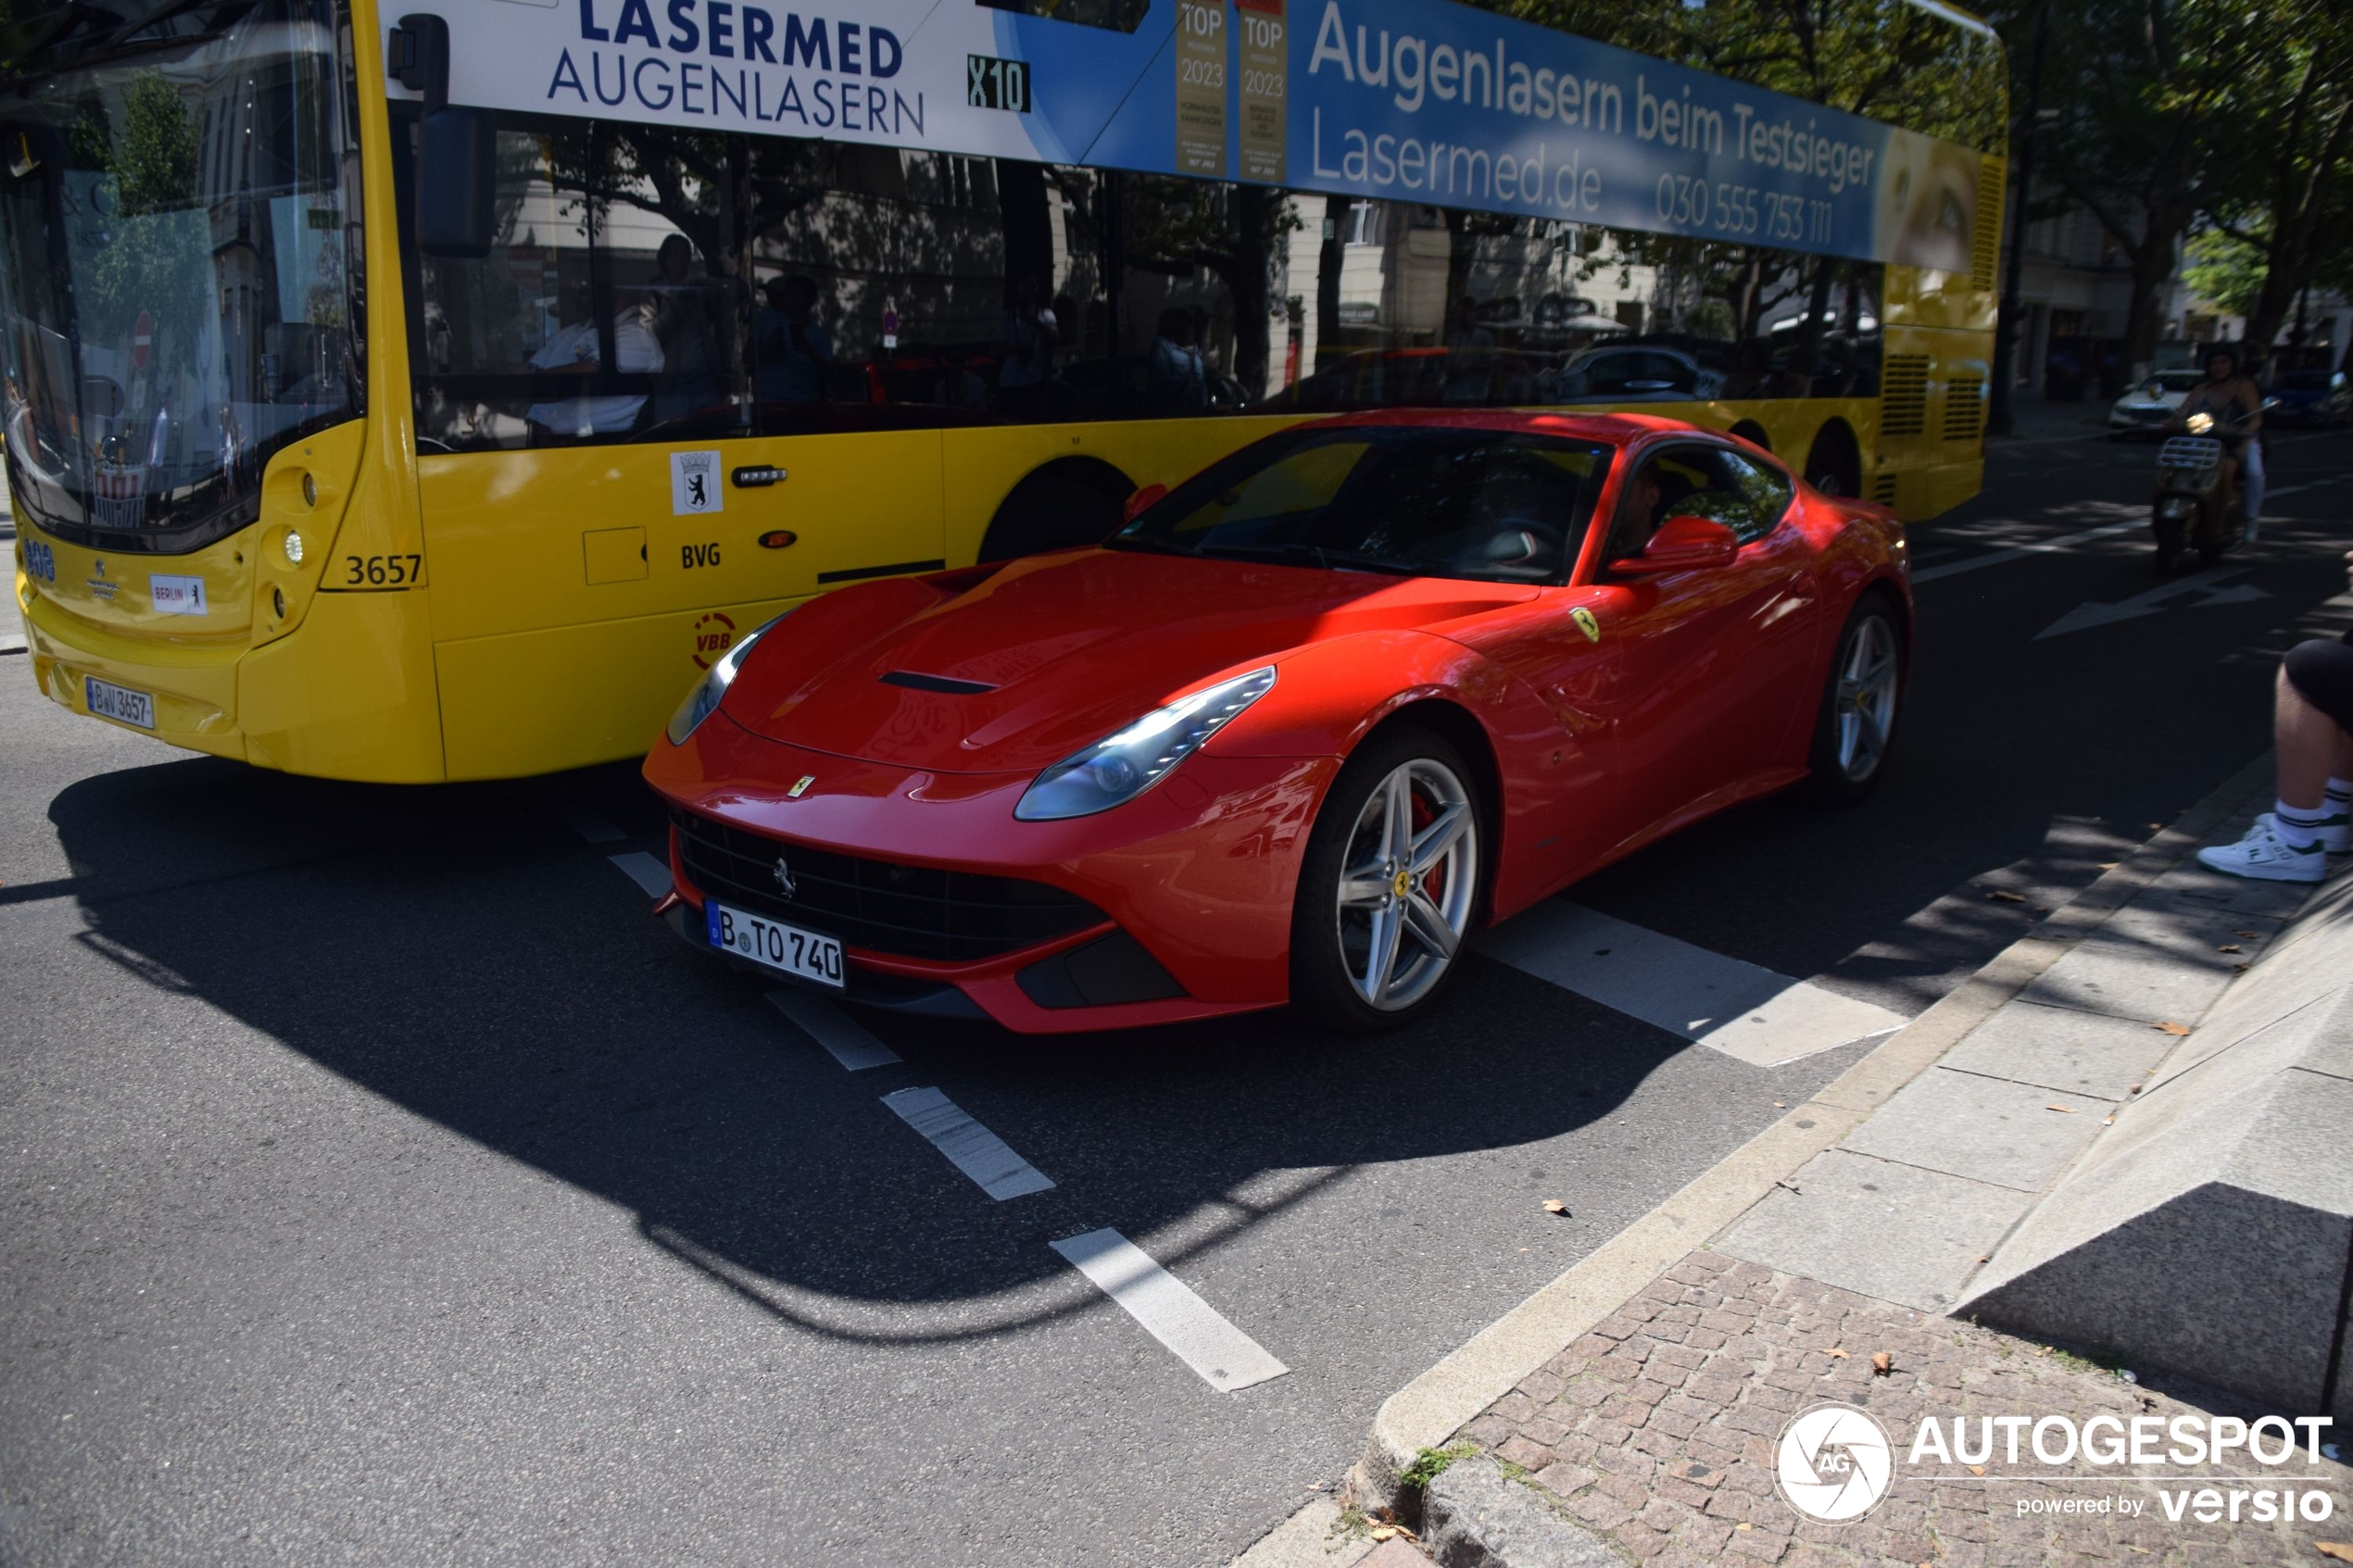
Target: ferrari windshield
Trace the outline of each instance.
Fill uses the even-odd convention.
[[[31,69],[0,90],[0,353],[9,475],[17,503],[48,531],[117,550],[188,550],[253,521],[262,464],[286,440],[358,411],[350,269],[359,209],[346,129],[339,8],[329,0],[217,0],[181,7],[132,6],[109,27],[68,23],[64,38],[14,63]]]
[[[1289,431],[1248,446],[1197,476],[1143,512],[1110,542],[1115,547],[1171,550],[1199,556],[1278,560],[1311,567],[1529,583],[1561,583],[1575,559],[1611,458],[1607,445],[1487,429],[1361,426]]]

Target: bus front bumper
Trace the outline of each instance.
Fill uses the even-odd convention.
[[[36,596],[22,610],[32,678],[46,696],[68,709],[183,748],[241,760],[248,759],[245,738],[235,722],[238,665],[249,648],[244,641],[177,645],[121,636],[67,614]],[[106,686],[144,698],[147,723],[135,722],[141,704],[106,701]]]

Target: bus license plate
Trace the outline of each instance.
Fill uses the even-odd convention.
[[[710,944],[781,972],[835,988],[845,988],[842,945],[838,939],[720,904],[715,900],[705,903],[705,915]]]
[[[153,698],[149,694],[118,686],[85,675],[86,705],[90,713],[152,731],[155,727]]]

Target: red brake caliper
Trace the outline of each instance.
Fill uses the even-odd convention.
[[[1417,836],[1435,821],[1437,811],[1416,792],[1412,796],[1411,819],[1414,833]],[[1442,861],[1433,867],[1421,881],[1421,886],[1433,902],[1443,902],[1445,867]]]

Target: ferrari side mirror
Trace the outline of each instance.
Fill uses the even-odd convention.
[[[1153,483],[1134,491],[1125,503],[1122,519],[1123,526],[1133,521],[1136,518],[1168,494],[1168,486],[1163,483]]]
[[[1731,529],[1719,521],[1685,514],[1671,519],[1660,527],[1641,554],[1613,562],[1609,571],[1619,575],[1651,575],[1672,571],[1718,567],[1730,564],[1737,557],[1740,543]]]

